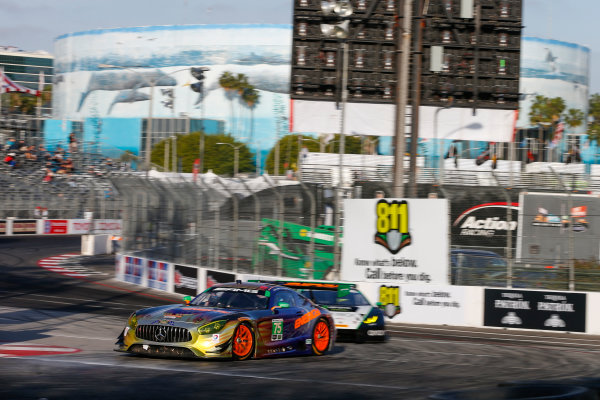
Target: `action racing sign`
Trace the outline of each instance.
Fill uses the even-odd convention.
[[[502,289],[485,289],[484,325],[487,326],[558,331],[585,332],[586,324],[586,293],[560,292],[548,292]]]
[[[354,199],[345,201],[344,206],[345,211],[341,279],[348,281],[374,281],[392,282],[396,284],[414,283],[447,284],[448,258],[448,203],[446,199],[411,199],[407,200],[389,199]]]

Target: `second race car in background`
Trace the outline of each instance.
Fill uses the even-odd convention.
[[[383,311],[370,303],[366,297],[358,290],[354,284],[347,283],[325,282],[287,281],[277,281],[272,283],[291,288],[296,290],[330,312],[333,317],[337,333],[337,340],[353,340],[357,342],[373,341],[382,342],[386,340],[385,321]]]

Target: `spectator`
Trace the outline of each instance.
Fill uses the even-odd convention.
[[[68,138],[69,147],[69,151],[72,153],[76,152],[77,150],[77,140],[75,134],[72,132],[71,132]]]
[[[16,153],[12,152],[10,154],[9,152],[5,158],[4,157],[4,162],[10,166],[11,167],[15,167],[17,163],[16,160]]]
[[[12,148],[12,147],[16,142],[16,141],[14,137],[10,137],[7,141],[4,147],[4,150],[8,150]]]

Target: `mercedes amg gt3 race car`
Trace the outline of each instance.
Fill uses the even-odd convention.
[[[346,283],[324,282],[286,281],[272,281],[274,283],[294,289],[314,302],[330,311],[333,317],[337,331],[337,336],[339,340],[349,339],[357,342],[374,341],[382,342],[386,340],[385,321],[383,311],[370,303],[354,284]]]
[[[333,347],[336,332],[332,316],[325,308],[316,305],[310,300],[293,290],[272,284],[258,283],[243,283],[239,282],[215,285],[193,299],[188,296],[186,304],[167,305],[139,310],[132,313],[116,344],[115,351],[127,352],[153,356],[192,358],[230,358],[241,360],[281,355],[293,355],[307,354],[322,355]]]

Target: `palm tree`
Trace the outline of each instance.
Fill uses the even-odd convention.
[[[554,129],[556,123],[560,120],[560,117],[566,107],[564,100],[560,97],[550,98],[541,95],[537,95],[534,100],[529,113],[530,123],[539,127],[539,131],[537,140],[540,142],[544,142],[543,127],[546,126]]]
[[[596,144],[600,144],[600,94],[593,94],[589,100],[589,107],[588,114],[590,118],[591,116],[591,121],[588,126],[587,130],[588,138],[590,142],[595,142]]]
[[[249,108],[251,116],[250,121],[250,131],[249,142],[252,143],[254,134],[254,110],[256,106],[259,102],[260,97],[260,93],[251,85],[250,85],[244,89],[241,96],[244,105]]]
[[[233,128],[233,119],[234,121],[233,112],[233,100],[235,97],[237,92],[236,89],[236,79],[232,73],[226,70],[219,78],[219,85],[225,90],[225,94],[226,98],[230,101],[231,110],[230,119],[230,129],[232,134]]]

